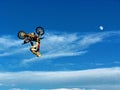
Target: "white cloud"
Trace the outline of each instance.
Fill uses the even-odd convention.
[[[93,34],[93,35],[84,36],[82,40],[80,40],[79,44],[81,45],[79,46],[85,47],[86,46],[90,46],[91,45],[102,41],[104,37],[100,36],[102,35],[97,35]]]
[[[95,33],[91,34],[87,34],[81,37],[84,37],[79,41],[79,45],[84,48],[91,46],[90,45],[98,43],[103,41],[105,38],[110,37],[116,35],[114,36],[120,35],[120,34],[119,30],[118,32],[110,31],[109,32]]]
[[[76,56],[81,55],[87,53],[87,51],[83,51],[79,52],[75,52],[77,53],[71,52],[64,52],[52,54],[45,54],[40,57],[41,58],[35,57],[28,59],[24,59],[22,63],[25,64],[29,62],[39,61],[40,60],[49,59],[63,57],[72,56]]]
[[[91,89],[79,88],[58,88],[56,89],[40,89],[43,90],[101,90],[99,89]]]
[[[21,43],[22,45],[22,41],[20,40],[14,39],[10,36],[3,36],[1,37],[0,38],[0,48],[1,46],[0,51],[0,57],[8,56],[18,53],[20,53],[27,50],[28,48],[24,46],[22,47]]]
[[[24,62],[31,62],[40,60],[44,59],[59,58],[57,57],[72,56],[82,55],[85,54],[87,52],[87,48],[91,45],[101,42],[106,38],[114,35],[118,35],[120,34],[118,31],[118,33],[111,31],[112,32],[108,31],[110,32],[95,33],[82,35],[74,34],[58,34],[60,35],[54,34],[47,34],[45,39],[42,41],[40,42],[42,42],[41,45],[41,52],[43,52],[42,56],[39,60],[39,58],[24,59],[23,63]]]
[[[0,45],[2,49],[6,49],[7,48],[20,46],[21,42],[21,41],[13,39],[11,36],[3,36],[1,37],[0,38]]]
[[[42,43],[41,44],[41,48],[42,46],[41,50],[49,52],[61,51],[64,50],[64,51],[67,50],[67,51],[71,49],[72,47],[73,49],[74,42],[76,45],[76,41],[79,37],[75,34],[59,34],[61,35],[53,34],[47,34],[45,38],[43,38],[45,39],[41,41]],[[43,48],[45,49],[42,49]]]
[[[119,36],[120,35],[120,31],[110,31],[106,32],[99,33],[89,34],[82,37],[84,38],[80,41],[80,45],[85,46],[89,46],[96,43],[100,42],[109,37],[115,36]]]
[[[74,88],[60,88],[56,89],[50,89],[53,90],[86,90],[86,89]]]
[[[12,88],[8,90],[28,90],[30,89],[26,89],[16,88]]]
[[[80,89],[80,88],[59,88],[59,89],[55,89],[55,90],[86,90],[86,89]],[[53,90],[54,90],[54,89]]]
[[[70,34],[58,33],[60,34],[48,33],[46,34],[44,39],[41,42],[41,50],[40,50],[42,55],[41,59],[48,59],[62,57],[69,56],[73,56],[82,55],[86,53],[87,52],[87,48],[91,45],[101,42],[107,37],[109,37],[115,35],[120,35],[120,32],[118,31],[116,32],[110,31],[108,32],[96,33],[92,33],[80,35],[76,33]],[[4,36],[0,37],[0,47],[3,47],[0,50],[0,57],[8,56],[13,55],[19,53],[23,53],[23,51],[27,53],[32,53],[29,51],[29,47],[25,45],[26,46],[22,45],[21,46],[22,40],[13,39],[12,37],[8,36]],[[27,58],[23,60],[26,62],[29,60],[33,62],[33,61],[37,61],[35,60],[39,58],[33,58],[35,57],[31,58],[29,55],[29,57],[25,57]]]
[[[5,51],[3,53],[0,53],[0,57],[9,56],[9,55],[12,55],[17,53],[20,53],[25,51],[28,50],[28,47],[22,48],[21,49],[19,48],[19,49],[11,49],[11,51],[8,51],[6,50],[6,52]],[[11,52],[12,51],[12,52]]]
[[[0,72],[0,83],[3,83],[7,85],[10,85],[15,83],[16,86],[25,86],[30,88],[30,87],[34,88],[34,87],[50,89],[48,88],[64,88],[62,87],[69,88],[92,88],[98,89],[103,88],[111,88],[115,87],[120,89],[120,67],[115,67],[117,68],[107,68],[93,69],[77,71],[64,71],[46,72],[32,71],[14,72]],[[103,89],[101,90],[105,90],[105,89]],[[109,89],[106,89],[107,90]]]

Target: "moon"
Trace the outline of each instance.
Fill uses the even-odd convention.
[[[99,29],[102,30],[105,28],[103,26],[99,26]]]

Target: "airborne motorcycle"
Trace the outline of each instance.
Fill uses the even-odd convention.
[[[36,30],[37,35],[34,33],[30,33],[28,34],[25,32],[23,30],[18,32],[18,38],[22,40],[24,40],[23,45],[30,42],[31,46],[30,51],[38,57],[42,56],[41,55],[39,51],[40,49],[40,40],[44,38],[42,36],[44,33],[44,28],[42,27],[37,27]],[[33,43],[34,41],[35,43],[36,44]]]

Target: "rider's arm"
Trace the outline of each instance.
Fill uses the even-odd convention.
[[[29,42],[30,41],[24,40],[25,41],[21,44],[23,45]]]
[[[30,38],[27,37],[22,44],[24,45],[25,44],[29,42],[30,42]]]

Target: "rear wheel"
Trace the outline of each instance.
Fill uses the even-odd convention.
[[[37,27],[36,29],[36,33],[42,35],[44,34],[44,28],[42,27]]]
[[[26,33],[23,31],[19,31],[18,34],[18,38],[21,39],[25,39],[26,37]]]

